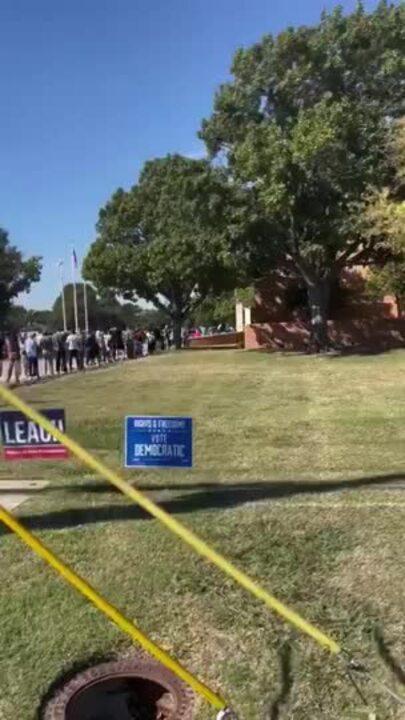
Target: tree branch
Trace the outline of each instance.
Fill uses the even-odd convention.
[[[337,256],[336,266],[340,269],[349,264],[352,265],[358,263],[369,261],[373,243],[363,244],[359,246],[359,241],[351,243],[344,251]]]
[[[168,314],[170,314],[169,307],[171,307],[166,305],[156,296],[154,296],[150,301],[159,309],[167,313]]]
[[[200,295],[199,297],[194,300],[190,300],[188,304],[184,307],[184,314],[188,314],[192,309],[194,311],[204,300],[207,296],[208,295]]]

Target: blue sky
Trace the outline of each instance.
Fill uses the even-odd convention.
[[[277,32],[287,25],[316,22],[323,8],[337,3],[321,0],[166,0],[2,0],[0,14],[0,82],[2,105],[0,117],[0,224],[10,232],[11,240],[27,254],[38,254],[44,257],[43,278],[23,301],[28,307],[43,308],[51,305],[58,291],[57,263],[62,257],[66,262],[67,280],[70,273],[69,254],[73,243],[80,260],[93,239],[98,210],[118,186],[128,187],[134,183],[140,168],[146,159],[176,151],[195,157],[203,149],[196,136],[201,119],[210,113],[214,91],[227,76],[233,53],[237,47],[253,43],[267,32]],[[355,0],[343,0],[345,9],[354,8]]]

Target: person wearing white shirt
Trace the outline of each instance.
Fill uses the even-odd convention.
[[[80,339],[78,333],[72,332],[67,336],[66,342],[68,353],[68,357],[69,369],[72,373],[73,365],[73,359],[76,363],[76,369],[79,370],[80,368],[80,359],[79,355],[80,345]]]
[[[39,378],[38,359],[38,345],[35,332],[27,336],[24,343],[24,349],[27,357],[28,363],[28,373],[31,378],[35,377]]]

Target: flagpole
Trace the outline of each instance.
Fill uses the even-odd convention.
[[[59,263],[60,278],[61,288],[62,315],[63,319],[63,327],[65,333],[67,329],[66,304],[65,299],[64,276],[63,267],[64,264],[62,260]]]
[[[89,331],[89,326],[88,309],[87,288],[87,284],[85,280],[83,280],[83,289],[84,307],[85,327],[85,331],[88,335]]]
[[[80,329],[79,330],[78,313],[77,296],[76,279],[76,275],[75,271],[77,266],[77,260],[75,251],[73,248],[72,253],[72,273],[73,295],[74,312],[75,328],[75,332],[78,333]]]

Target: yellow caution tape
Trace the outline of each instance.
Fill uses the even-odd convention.
[[[226,703],[221,697],[210,689],[155,643],[132,622],[128,619],[115,607],[105,599],[86,581],[64,563],[36,537],[31,533],[12,515],[0,505],[0,520],[22,539],[30,548],[51,566],[72,586],[92,603],[124,632],[191,687],[194,691],[202,696],[214,707],[218,710],[226,709]]]
[[[4,386],[0,386],[0,396],[8,403],[22,412],[29,418],[55,437],[80,460],[91,469],[110,482],[124,494],[137,503],[202,556],[205,557],[280,616],[334,654],[341,653],[341,648],[338,643],[304,619],[296,612],[286,606],[265,590],[258,584],[185,526],[156,504],[140,491],[133,487],[116,472],[110,469],[68,436],[55,427],[50,421],[28,405],[19,397]]]

